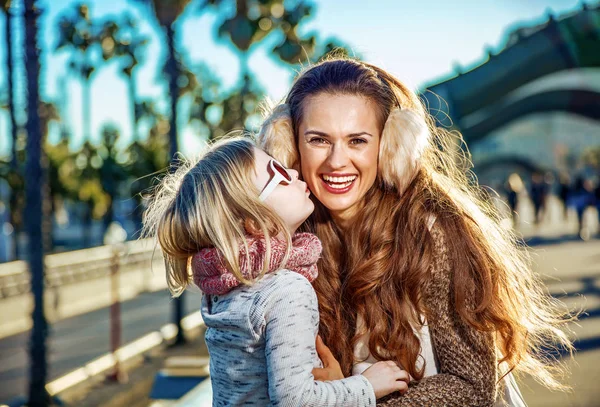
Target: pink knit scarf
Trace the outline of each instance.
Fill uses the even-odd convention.
[[[240,284],[233,274],[227,270],[220,251],[214,248],[205,248],[193,256],[191,263],[194,283],[206,294],[217,295],[225,294]],[[290,270],[301,274],[311,282],[316,278],[318,273],[316,263],[320,256],[322,249],[321,243],[315,235],[308,233],[295,233],[292,238],[292,247],[289,259],[284,267]],[[250,263],[247,262],[245,247],[241,244],[239,252],[239,262],[242,274],[247,279],[254,279],[260,274],[265,260],[266,246],[264,238],[248,237],[247,241],[249,250]],[[286,250],[286,242],[272,237],[268,274],[278,270]]]

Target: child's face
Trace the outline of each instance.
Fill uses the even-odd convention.
[[[264,201],[271,208],[282,218],[292,233],[305,221],[314,209],[314,203],[309,199],[310,193],[307,187],[306,183],[298,179],[298,172],[292,169],[287,170],[292,176],[292,181],[289,185],[281,184],[277,185],[273,191]],[[262,191],[275,174],[272,173],[268,163],[273,159],[262,150],[255,148],[255,184],[258,190]]]

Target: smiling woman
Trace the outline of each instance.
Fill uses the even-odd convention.
[[[344,375],[358,374],[379,360],[393,360],[410,374],[412,381],[408,391],[387,401],[388,405],[406,406],[425,405],[469,406],[521,405],[522,399],[510,372],[527,372],[550,388],[566,388],[553,374],[562,370],[548,363],[541,350],[559,345],[570,351],[572,347],[561,327],[566,322],[558,303],[545,296],[541,281],[531,271],[527,250],[516,245],[514,235],[500,226],[500,216],[484,198],[461,163],[469,163],[468,156],[455,146],[461,142],[460,136],[435,126],[416,95],[392,75],[375,66],[354,60],[332,59],[308,68],[297,77],[284,103],[276,107],[263,126],[258,140],[263,149],[285,165],[299,169],[313,194],[315,210],[302,227],[322,239],[323,253],[314,285],[319,301],[321,334],[338,359]]]

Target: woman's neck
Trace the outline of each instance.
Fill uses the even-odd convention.
[[[349,230],[351,226],[354,222],[358,215],[360,209],[364,208],[364,202],[355,204],[351,207],[341,211],[329,211],[332,218],[334,222],[341,232],[345,234]]]

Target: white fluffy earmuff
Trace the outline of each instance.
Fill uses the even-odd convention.
[[[394,108],[389,115],[383,130],[380,143],[378,170],[380,176],[385,186],[395,187],[401,195],[413,179],[420,167],[420,160],[430,138],[430,131],[423,117],[411,109]]]

